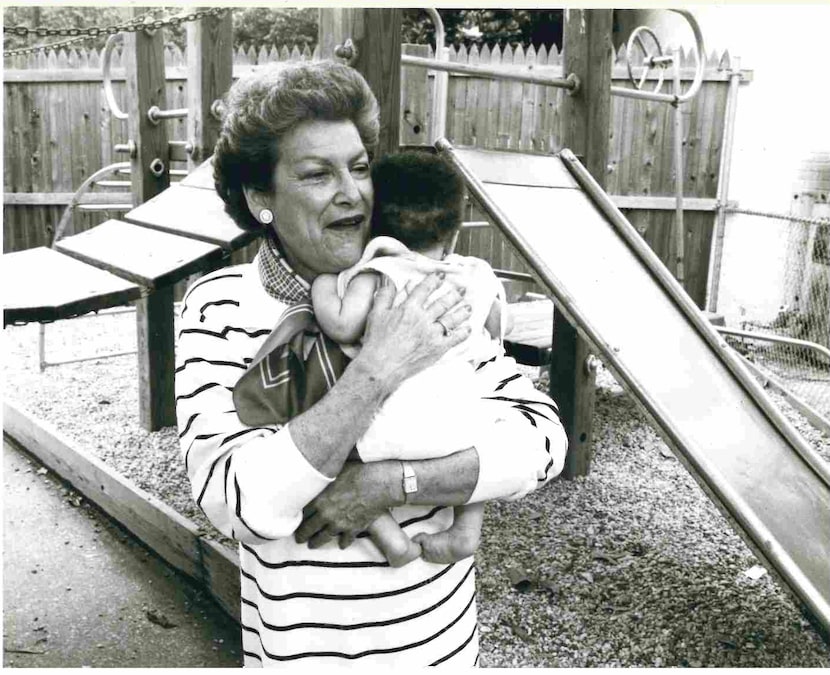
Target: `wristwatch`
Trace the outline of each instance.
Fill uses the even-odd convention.
[[[406,461],[401,461],[403,472],[402,484],[404,495],[404,502],[408,502],[408,495],[416,493],[418,490],[417,477],[411,464]]]

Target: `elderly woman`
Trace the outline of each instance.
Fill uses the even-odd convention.
[[[226,98],[226,116],[214,158],[216,185],[229,213],[241,227],[263,229],[264,239],[254,263],[216,270],[193,284],[184,298],[178,340],[176,398],[182,451],[197,503],[220,532],[240,542],[242,627],[245,665],[385,665],[476,664],[478,654],[473,557],[446,566],[418,559],[400,569],[391,567],[363,531],[380,515],[389,511],[409,536],[444,531],[450,524],[454,505],[520,497],[560,472],[567,442],[553,403],[517,372],[514,360],[502,356],[478,365],[477,376],[487,415],[477,426],[475,446],[436,460],[347,462],[351,450],[387,396],[408,377],[430,365],[469,333],[462,289],[451,288],[435,275],[426,278],[400,307],[392,308],[395,288],[383,287],[376,295],[361,351],[325,396],[284,425],[247,426],[239,420],[231,393],[286,308],[308,297],[310,284],[318,274],[339,272],[358,261],[368,236],[373,200],[370,165],[379,127],[377,102],[362,76],[346,66],[326,61],[279,64],[237,81]]]

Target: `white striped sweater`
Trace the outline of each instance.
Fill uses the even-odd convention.
[[[295,543],[291,535],[300,522],[302,508],[326,487],[329,481],[306,461],[291,439],[290,426],[247,427],[239,421],[233,406],[232,389],[286,306],[264,293],[254,265],[242,265],[215,271],[192,284],[183,301],[177,344],[176,399],[181,448],[196,502],[219,531],[240,541],[242,630],[245,666],[315,665],[474,665],[478,651],[473,557],[448,566],[418,560],[402,568],[391,568],[366,535],[343,552],[333,543],[316,550]],[[483,399],[493,402],[493,421],[482,428],[476,442],[480,465],[478,482],[470,501],[520,497],[560,473],[567,444],[555,404],[518,373],[512,358],[500,357],[480,365],[477,371]],[[404,506],[391,511],[410,537],[420,532],[440,532],[452,523],[452,508]]]

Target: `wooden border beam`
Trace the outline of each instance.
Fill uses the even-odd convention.
[[[3,405],[4,433],[118,522],[172,566],[203,585],[235,621],[240,621],[240,581],[238,556],[227,548],[203,536],[195,524],[115,471],[98,458],[86,452],[52,426],[6,400]]]

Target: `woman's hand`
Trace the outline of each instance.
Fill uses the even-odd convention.
[[[393,285],[383,286],[376,294],[372,310],[369,315],[363,339],[363,348],[358,358],[368,365],[369,372],[382,379],[393,389],[402,381],[436,362],[444,353],[467,338],[471,330],[468,323],[471,307],[463,301],[464,290],[443,281],[443,276],[433,272],[413,288],[404,302],[396,308],[392,307],[396,291]]]
[[[382,473],[388,468],[386,462],[363,463],[350,461],[345,463],[337,478],[331,483],[312,501],[305,507],[303,521],[295,532],[295,541],[300,544],[308,542],[309,548],[318,548],[335,538],[339,538],[340,548],[348,547],[359,533],[363,531],[392,505],[394,500],[386,487],[389,481],[384,481]]]

